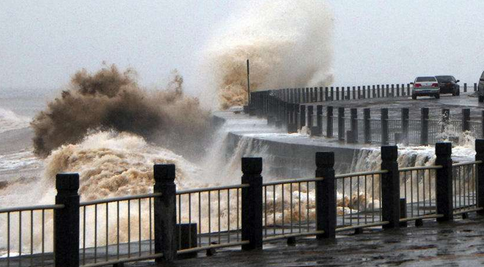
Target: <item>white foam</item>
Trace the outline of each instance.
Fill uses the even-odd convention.
[[[29,117],[22,116],[17,114],[11,110],[8,109],[0,108],[0,133],[1,133],[12,130],[24,128],[29,126],[30,121]]]

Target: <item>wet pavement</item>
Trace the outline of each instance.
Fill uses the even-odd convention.
[[[200,252],[198,258],[177,261],[171,264],[158,266],[298,266],[355,266],[360,265],[369,266],[484,266],[484,218],[473,216],[464,220],[459,219],[451,223],[439,224],[433,220],[425,221],[422,227],[410,227],[397,230],[389,230],[385,231],[378,229],[365,230],[362,234],[339,235],[334,242],[319,242],[314,238],[299,238],[295,246],[288,246],[284,240],[265,243],[263,251],[247,252],[237,249],[218,250],[214,256],[209,257]],[[157,266],[154,262],[139,262],[125,265],[140,267]]]

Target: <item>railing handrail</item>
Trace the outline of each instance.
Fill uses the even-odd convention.
[[[293,179],[288,179],[280,180],[264,183],[263,182],[263,186],[268,186],[284,184],[301,183],[308,182],[312,182],[321,181],[325,179],[322,177],[315,177],[313,178],[303,178],[297,179],[299,178]]]
[[[65,207],[64,205],[60,204],[52,204],[48,205],[44,205],[28,206],[18,207],[6,208],[0,209],[0,214],[3,213],[19,212],[26,211],[44,210],[48,210],[53,209],[51,210],[61,209]]]
[[[148,194],[137,195],[131,196],[119,197],[104,199],[97,200],[82,202],[81,201],[80,206],[87,206],[99,204],[103,204],[107,203],[123,201],[137,199],[141,199],[153,197],[160,197],[161,195],[161,193],[152,193]]]
[[[345,174],[335,175],[335,179],[341,179],[354,176],[363,176],[379,174],[383,174],[388,173],[388,170],[379,170],[375,171],[359,172]]]
[[[236,189],[246,188],[249,187],[249,184],[241,184],[237,185],[231,185],[225,186],[211,187],[195,189],[181,190],[176,192],[177,195],[187,194],[198,193],[213,191],[225,190]]]
[[[478,160],[479,161],[475,161],[463,162],[454,164],[451,166],[456,167],[468,165],[479,164],[483,163],[482,161]]]
[[[434,165],[432,166],[421,166],[411,167],[399,168],[399,172],[405,171],[422,170],[440,169],[444,167],[439,165]]]

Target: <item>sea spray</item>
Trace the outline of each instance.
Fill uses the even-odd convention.
[[[63,145],[74,144],[82,140],[89,131],[96,130],[115,130],[119,132],[129,132],[142,136],[148,140],[156,142],[166,148],[193,155],[198,155],[204,151],[204,141],[209,138],[210,132],[209,113],[201,108],[197,99],[183,94],[183,78],[176,73],[167,90],[148,91],[137,86],[136,76],[133,70],[119,71],[115,65],[104,67],[93,75],[84,70],[79,71],[73,76],[70,87],[62,92],[61,96],[48,104],[47,109],[39,113],[34,119],[31,125],[35,133],[33,140],[35,153],[40,156],[45,157],[49,155],[51,151]]]
[[[333,56],[332,45],[333,17],[324,0],[302,0],[298,1],[280,0],[274,1],[252,1],[247,3],[247,7],[240,10],[239,14],[235,14],[227,21],[221,24],[223,26],[208,44],[203,56],[206,63],[201,67],[207,71],[207,76],[213,77],[211,87],[217,88],[218,94],[214,95],[205,95],[204,99],[210,103],[214,103],[213,99],[218,97],[220,108],[225,109],[232,106],[247,104],[247,79],[246,60],[250,59],[250,88],[254,91],[266,89],[288,88],[310,86],[324,86],[332,83],[332,60]]]

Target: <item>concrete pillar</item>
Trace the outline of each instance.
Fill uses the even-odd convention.
[[[386,108],[382,108],[381,111],[381,144],[384,145],[388,145],[389,143],[389,136],[388,113],[388,109]]]
[[[366,108],[362,111],[364,111],[364,140],[365,144],[367,144],[371,143],[371,110],[368,108]]]
[[[337,219],[336,214],[336,190],[335,181],[334,158],[334,152],[316,152],[316,177],[321,177],[325,180],[315,182],[316,196],[316,231],[324,231],[324,233],[316,235],[317,239],[335,238],[336,222]]]
[[[331,138],[333,137],[333,107],[331,106],[327,106],[327,113],[326,111],[327,119],[327,124],[326,122],[327,132],[326,137]]]
[[[428,126],[429,112],[429,108],[422,108],[421,111],[421,132],[420,145],[428,145],[428,131],[429,127]]]
[[[60,205],[64,205],[64,208],[54,210],[54,265],[57,267],[78,267],[80,262],[79,262],[80,214],[79,208],[80,198],[78,194],[79,184],[79,175],[76,173],[65,173],[63,174],[57,174],[55,183],[56,183],[57,194],[55,198],[55,204]]]
[[[154,193],[161,193],[161,196],[154,199],[154,216],[155,238],[155,253],[162,253],[164,257],[156,259],[156,262],[170,262],[176,259],[177,244],[176,235],[176,186],[174,182],[175,178],[175,164],[156,164],[154,167],[154,178],[155,182],[154,189]]]
[[[409,143],[409,108],[402,108],[401,112],[402,128],[402,135],[403,143],[406,145],[410,144]]]
[[[242,245],[242,249],[247,250],[262,249],[263,243],[263,224],[262,207],[263,203],[262,199],[262,187],[263,179],[261,175],[262,169],[262,158],[242,158],[242,170],[243,174],[242,179],[242,184],[249,184],[249,187],[242,189],[242,240],[246,240],[250,242],[249,244]]]
[[[345,112],[345,108],[343,107],[339,107],[338,110],[338,140],[340,141],[344,141],[345,139],[345,117],[344,119]]]
[[[436,220],[439,222],[453,221],[453,207],[452,196],[453,192],[452,183],[452,144],[449,142],[438,142],[435,147],[436,151],[436,158],[435,165],[443,167],[436,170],[436,186],[437,192],[436,196],[437,214],[444,215]]]
[[[463,109],[462,112],[463,117],[462,118],[462,130],[463,132],[468,131],[470,131],[470,109]]]
[[[390,229],[399,228],[400,210],[400,182],[397,159],[398,157],[398,150],[397,146],[381,146],[381,156],[382,160],[381,169],[389,172],[381,175],[382,193],[382,220],[390,222],[382,227],[385,229]]]
[[[359,134],[358,131],[358,112],[357,108],[351,108],[351,129],[353,136],[353,138],[352,138],[355,143],[358,143]]]

